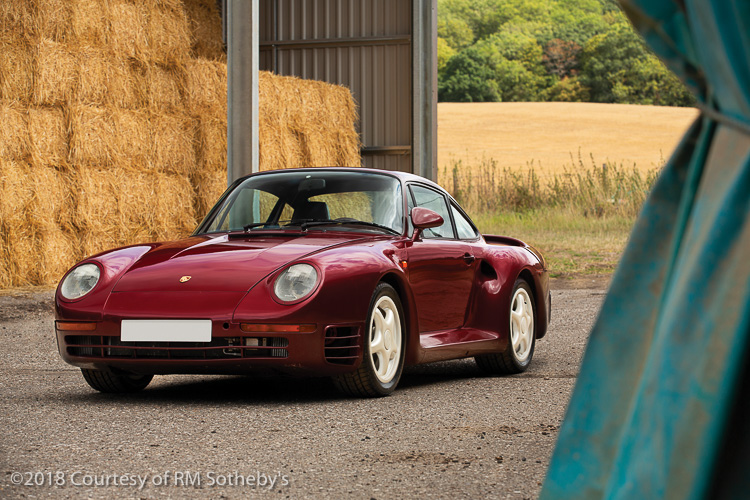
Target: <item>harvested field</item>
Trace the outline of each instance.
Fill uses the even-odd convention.
[[[478,165],[484,157],[497,161],[499,167],[520,168],[532,163],[538,175],[543,177],[562,172],[577,162],[579,153],[587,163],[592,154],[597,163],[608,163],[648,170],[658,167],[666,160],[698,113],[696,109],[690,108],[588,103],[440,103],[438,107],[438,163],[441,171],[453,160],[462,160],[464,165]]]

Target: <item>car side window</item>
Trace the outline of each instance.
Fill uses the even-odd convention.
[[[451,204],[451,210],[453,215],[453,219],[456,225],[456,231],[459,239],[474,239],[477,237],[477,233],[473,226],[459,210],[455,206]]]
[[[426,229],[423,233],[423,238],[454,238],[454,233],[449,210],[444,196],[440,193],[432,189],[412,184],[411,188],[416,206],[426,208],[434,211],[443,217],[444,221],[443,225],[430,229]]]

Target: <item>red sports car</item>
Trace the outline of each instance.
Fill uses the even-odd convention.
[[[532,359],[536,339],[546,335],[551,303],[545,261],[537,250],[513,238],[482,235],[452,197],[434,183],[412,174],[364,169],[318,168],[262,172],[234,181],[191,237],[177,241],[130,246],[95,255],[77,264],[62,279],[56,293],[56,329],[59,352],[65,361],[80,368],[90,387],[103,392],[128,392],[144,389],[156,374],[192,373],[211,374],[272,373],[306,376],[330,376],[341,391],[358,396],[383,396],[395,390],[404,366],[473,356],[481,369],[495,374],[524,372]]]

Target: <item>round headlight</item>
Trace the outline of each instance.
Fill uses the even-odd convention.
[[[308,264],[296,264],[291,266],[281,273],[274,284],[274,294],[281,300],[287,302],[297,301],[305,297],[314,291],[317,283],[318,277],[316,269],[312,266]]]
[[[77,299],[89,293],[96,285],[100,277],[100,270],[98,266],[94,264],[84,264],[77,267],[67,275],[62,284],[60,291],[63,297],[69,300]]]

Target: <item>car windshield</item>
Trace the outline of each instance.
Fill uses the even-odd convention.
[[[195,234],[234,231],[291,228],[312,229],[324,229],[334,225],[339,230],[385,232],[401,234],[403,230],[403,197],[399,180],[389,175],[367,172],[319,170],[282,171],[249,177],[223,196],[199,227]]]

